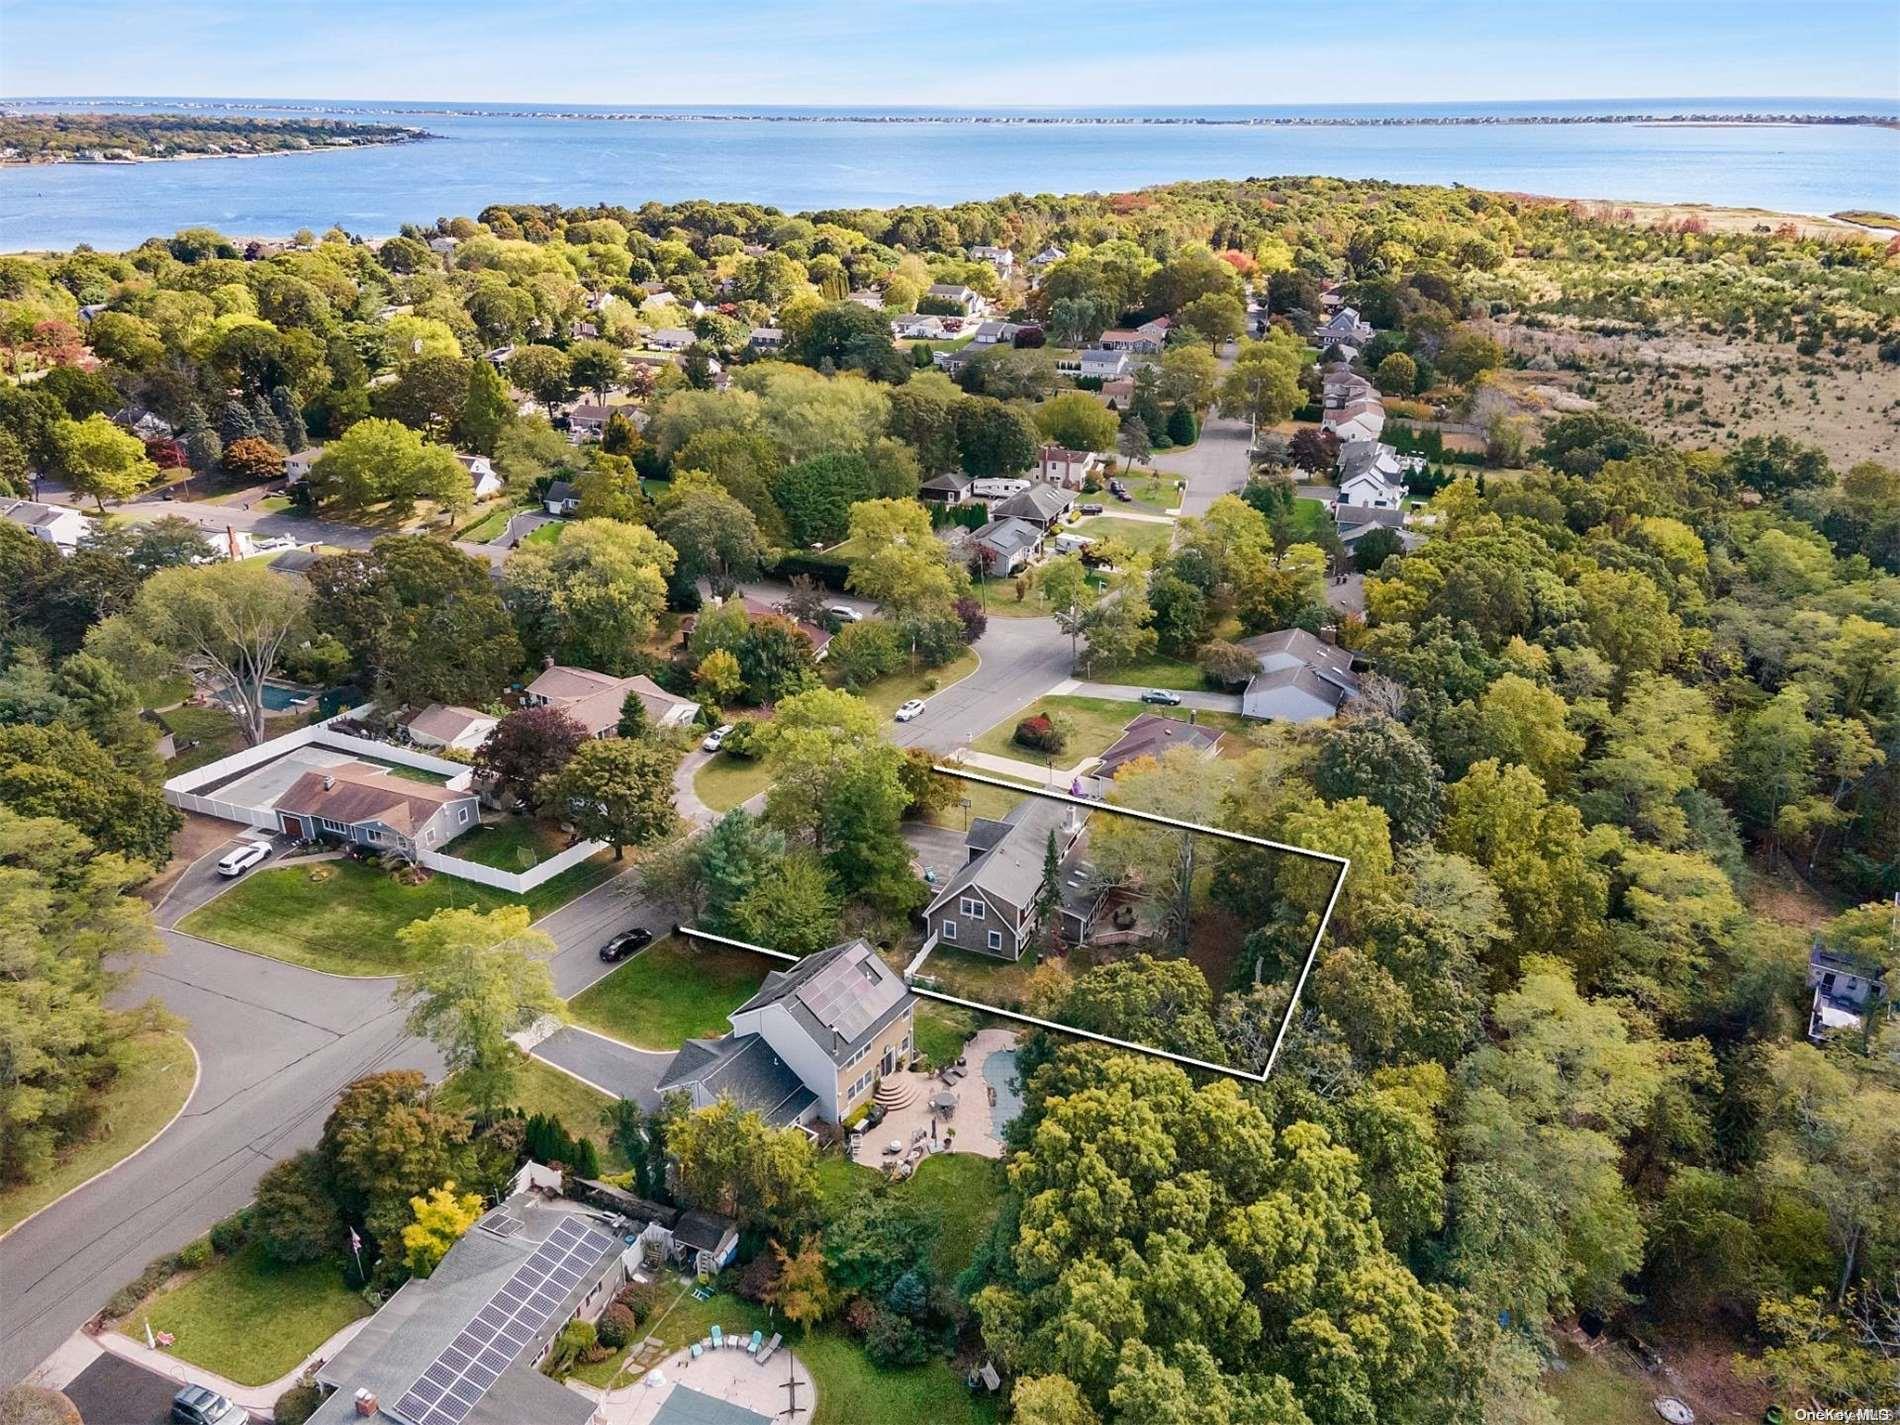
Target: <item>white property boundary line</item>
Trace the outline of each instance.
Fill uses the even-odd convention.
[[[1350,869],[1349,858],[1128,808],[1118,807],[967,772],[949,766],[935,766],[938,773],[1027,795],[1118,815],[1332,864],[1340,868],[1311,944],[1298,974],[1266,1064],[1258,1074],[1030,1015],[912,985],[908,989],[915,995],[1118,1048],[1161,1058],[1192,1068],[1223,1074],[1246,1082],[1265,1083],[1272,1073],[1292,1024],[1294,1014]],[[779,960],[796,963],[801,957],[760,945],[681,925],[677,934],[756,952]]]

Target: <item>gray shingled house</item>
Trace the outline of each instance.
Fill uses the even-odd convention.
[[[1092,867],[1084,860],[1087,813],[1069,804],[1033,796],[1024,798],[1003,820],[975,818],[966,835],[967,862],[945,885],[926,909],[927,942],[1018,961],[1036,935],[1035,908],[1043,884],[1048,838],[1054,833],[1058,858],[1062,939],[1074,945],[1087,939],[1103,894]]]

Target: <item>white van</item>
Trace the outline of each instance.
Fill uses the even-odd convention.
[[[1086,549],[1096,541],[1091,537],[1070,533],[1061,533],[1056,536],[1055,549],[1058,554],[1076,553]]]

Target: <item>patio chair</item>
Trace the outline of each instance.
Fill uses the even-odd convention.
[[[768,1361],[780,1346],[782,1339],[782,1335],[776,1331],[760,1352],[757,1358],[759,1364],[763,1365]]]
[[[703,1349],[701,1344],[696,1342],[691,1345],[690,1350],[690,1357],[697,1360],[703,1353]]]
[[[721,1348],[724,1344],[723,1330],[719,1324],[712,1324],[710,1332],[710,1340],[713,1348]]]
[[[756,1355],[760,1348],[763,1340],[763,1332],[755,1329],[748,1342],[746,1348],[748,1354]]]

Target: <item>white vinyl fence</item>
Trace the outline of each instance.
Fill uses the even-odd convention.
[[[302,747],[317,746],[423,770],[446,777],[449,790],[468,790],[474,772],[466,765],[416,750],[337,731],[331,724],[369,713],[370,704],[339,713],[327,721],[300,728],[168,780],[164,785],[165,800],[174,807],[274,832],[281,828],[280,818],[273,808],[252,806],[222,798],[213,789]],[[417,861],[426,868],[520,896],[607,848],[604,842],[582,841],[522,872],[511,872],[432,850],[418,849]]]

